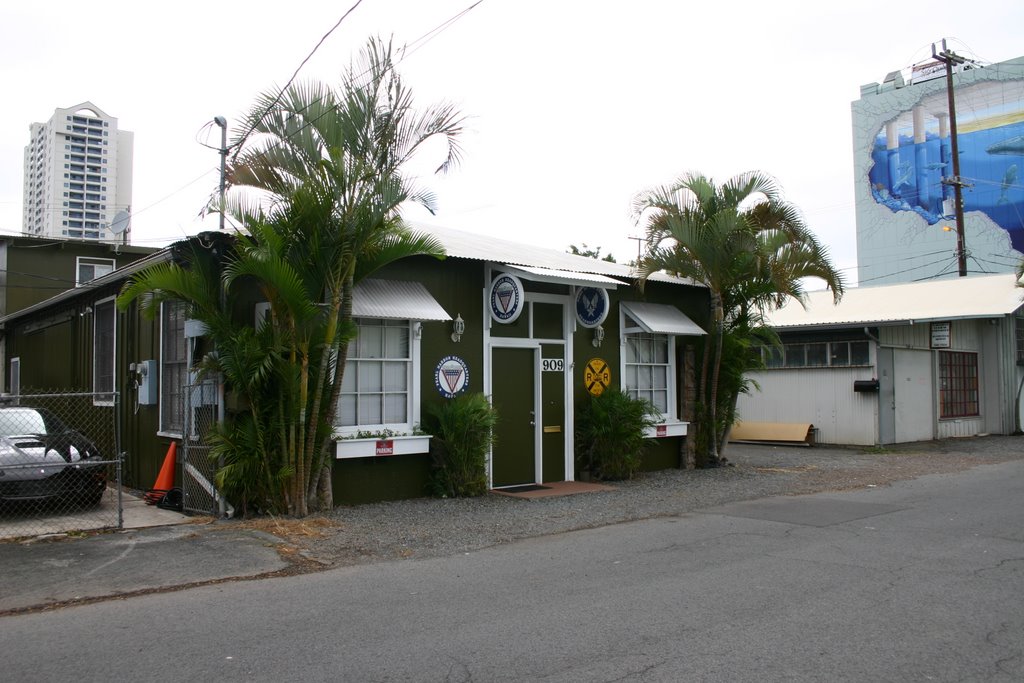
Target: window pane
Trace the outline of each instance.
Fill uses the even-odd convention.
[[[869,364],[869,342],[865,341],[855,341],[849,343],[850,353],[850,361],[851,365],[865,365]]]
[[[407,422],[407,399],[405,394],[385,394],[385,414],[384,423],[389,424],[403,423]]]
[[[381,404],[381,394],[360,394],[358,401],[358,423],[362,425],[373,424],[380,424],[383,422]]]
[[[625,369],[625,386],[631,388],[636,388],[638,383],[638,369],[636,365],[627,365]]]
[[[668,363],[668,341],[667,337],[661,336],[656,336],[652,343],[654,347],[654,362],[664,364]]]
[[[384,364],[384,390],[390,392],[402,392],[406,391],[408,383],[407,364],[403,362],[388,362]]]
[[[356,419],[356,397],[349,395],[342,395],[339,400],[341,417],[340,420],[342,426],[354,426],[357,424]]]
[[[353,393],[357,391],[357,382],[358,368],[356,362],[350,360],[345,365],[345,371],[343,374],[341,391],[344,393]]]
[[[652,375],[651,386],[656,389],[667,389],[668,385],[667,380],[667,367],[661,366],[652,367]]]
[[[831,354],[830,364],[833,366],[848,366],[850,363],[849,352],[850,346],[849,342],[833,342],[830,344]]]
[[[361,393],[370,392],[379,392],[383,389],[382,378],[382,362],[377,362],[361,361],[358,365],[358,389]]]
[[[392,359],[405,359],[409,357],[409,328],[403,325],[402,327],[393,326],[385,328],[385,357]]]
[[[663,413],[667,412],[668,408],[668,395],[667,391],[654,391],[651,400],[657,409]]]
[[[785,347],[785,363],[786,367],[803,367],[806,365],[805,356],[805,346],[802,344],[787,344]]]
[[[637,388],[642,391],[650,389],[653,386],[652,381],[652,375],[653,369],[648,366],[638,366],[638,381]]]
[[[637,348],[638,341],[635,335],[629,335],[626,340],[625,351],[625,363],[633,363],[637,362],[638,356]]]
[[[383,355],[383,328],[377,325],[368,326],[360,325],[358,333],[359,345],[359,351],[358,358],[381,358]]]
[[[766,368],[778,368],[783,367],[784,363],[783,353],[781,349],[774,347],[765,347],[766,353]]]
[[[809,366],[826,366],[828,363],[828,345],[825,343],[811,343],[806,345],[806,364]]]

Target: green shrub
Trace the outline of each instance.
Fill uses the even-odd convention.
[[[486,458],[494,439],[493,430],[497,420],[497,413],[482,393],[460,395],[441,403],[428,406],[423,426],[426,432],[433,435],[430,448],[433,464],[432,487],[436,495],[447,497],[478,496],[487,492]]]
[[[608,390],[579,404],[576,413],[575,443],[578,466],[583,470],[589,470],[594,478],[605,480],[630,479],[638,470],[641,464],[642,454],[648,443],[644,431],[655,424],[653,417],[654,408],[648,401],[632,398],[625,392]]]

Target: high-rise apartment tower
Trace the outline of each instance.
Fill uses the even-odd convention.
[[[109,116],[89,101],[71,107],[56,109],[49,122],[30,124],[31,138],[25,149],[23,232],[32,236],[74,238],[87,240],[129,242],[127,218],[130,214],[132,193],[133,132],[118,130],[116,118]]]

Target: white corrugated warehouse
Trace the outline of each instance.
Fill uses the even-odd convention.
[[[1021,430],[1021,390],[1024,379],[1024,293],[1012,273],[945,280],[848,289],[839,305],[833,305],[831,292],[811,292],[804,308],[795,300],[770,316],[769,323],[782,336],[783,349],[764,349],[767,368],[750,375],[761,388],[739,398],[739,420],[750,423],[812,423],[819,443],[873,445],[985,434],[1010,434]]]

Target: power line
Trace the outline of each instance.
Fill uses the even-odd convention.
[[[326,40],[357,7],[361,4],[362,0],[357,0],[328,31],[321,38],[310,53],[305,57],[282,88],[278,92],[273,101],[269,104],[264,112],[236,142],[232,146],[240,149],[248,137],[255,129],[266,115],[276,106],[287,89],[294,81],[301,70]],[[237,158],[237,150],[233,158]]]

